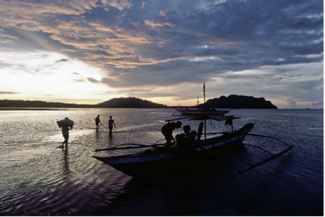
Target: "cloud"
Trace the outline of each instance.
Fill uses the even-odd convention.
[[[55,61],[56,62],[68,62],[68,59],[63,59]]]
[[[87,78],[88,81],[94,83],[98,83],[101,82],[93,78]]]
[[[292,99],[288,99],[286,100],[290,107],[292,108],[296,108],[297,107],[296,102]]]
[[[65,58],[53,60],[53,64],[70,65],[76,60],[105,72],[96,77],[84,73],[76,76],[75,80],[122,89],[147,88],[181,86],[185,84],[198,84],[205,80],[212,83],[217,82],[216,94],[222,90],[224,94],[234,91],[250,93],[252,85],[259,89],[259,93],[277,97],[281,95],[287,99],[295,99],[299,104],[301,100],[321,101],[323,86],[323,2],[318,0],[304,1],[192,1],[185,0],[143,1],[104,0],[78,1],[50,1],[46,2],[32,1],[0,1],[0,50],[32,52],[39,51],[64,54]],[[1,61],[0,67],[10,67],[23,69],[28,72],[42,71],[43,64],[33,66],[17,61],[13,63]],[[155,94],[160,95],[158,90]],[[311,66],[318,68],[307,68]]]
[[[144,23],[152,28],[159,27],[163,27],[170,26],[168,27],[173,27],[176,26],[169,23],[166,22],[162,23],[155,23],[154,21],[146,20],[145,19]]]
[[[291,63],[321,61],[322,56],[311,58],[303,55],[318,54],[322,52],[322,16],[312,16],[308,14],[321,14],[316,2],[291,4],[267,2],[229,2],[221,1],[216,4],[195,3],[191,5],[183,1],[178,2],[176,7],[168,1],[162,5],[154,5],[147,2],[146,9],[157,11],[156,17],[143,12],[145,4],[135,8],[127,1],[104,1],[100,4],[91,1],[89,2],[54,4],[36,4],[20,3],[6,5],[10,10],[9,16],[19,12],[30,19],[12,19],[7,21],[7,27],[13,27],[34,32],[30,39],[37,38],[39,29],[48,34],[49,38],[37,39],[38,42],[46,40],[48,45],[56,42],[56,46],[51,46],[62,50],[69,51],[68,55],[82,59],[88,63],[104,69],[108,67],[121,68],[135,68],[142,65],[147,65],[191,57],[199,57],[206,58],[214,56],[221,58],[226,65],[220,67],[226,67],[230,70],[241,70],[250,68],[257,65],[281,65]],[[39,7],[35,13],[21,12],[25,8],[33,9]],[[36,47],[46,47],[44,42],[38,44],[29,42]],[[118,8],[118,11],[104,11],[106,7]],[[101,13],[107,15],[93,19],[96,13]],[[302,14],[298,11],[308,7],[306,13]],[[118,20],[118,24],[114,23],[110,20]],[[171,6],[167,10],[164,5]],[[82,14],[87,14],[83,17],[78,16]],[[233,14],[239,15],[236,19]],[[290,12],[291,17],[286,16]],[[237,68],[240,64],[242,68]]]
[[[132,4],[127,0],[103,0],[101,1],[104,6],[108,7],[112,7],[117,8],[121,11],[125,9],[133,7],[132,6]]]
[[[14,94],[18,94],[18,92],[8,91],[0,91],[0,95]]]
[[[313,103],[311,104],[315,106],[322,105],[323,105],[324,101],[323,103],[323,100],[315,103]]]

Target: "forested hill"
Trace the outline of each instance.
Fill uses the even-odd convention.
[[[108,101],[98,104],[98,107],[103,108],[167,108],[168,106],[141,99],[132,97],[128,97],[130,98],[114,98]]]
[[[128,98],[114,98],[110,100],[94,105],[80,104],[71,104],[54,102],[38,101],[32,101],[26,100],[28,101],[20,100],[0,100],[0,108],[13,107],[38,107],[43,108],[41,107],[50,108],[48,107],[57,108],[168,108],[168,106],[137,98],[130,97]]]
[[[43,108],[41,107],[50,108],[173,108],[168,106],[137,98],[131,97],[126,98],[114,98],[110,100],[94,105],[80,104],[71,104],[55,102],[38,101],[8,100],[0,100],[0,109],[5,109],[8,107],[36,107]],[[263,98],[257,98],[250,96],[245,96],[231,95],[227,97],[223,96],[219,98],[209,99],[206,103],[209,107],[220,108],[269,108],[276,109],[278,108],[269,101],[267,101]]]
[[[29,107],[33,108],[37,107],[44,108],[92,108],[96,107],[94,105],[78,104],[72,104],[56,102],[37,101],[21,100],[0,100],[0,108],[13,107]]]
[[[256,98],[251,96],[235,95],[229,95],[228,97],[222,96],[220,98],[216,98],[207,100],[206,105],[216,108],[262,108],[277,109],[277,106],[273,105],[270,101],[267,101],[263,98]]]

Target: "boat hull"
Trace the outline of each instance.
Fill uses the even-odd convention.
[[[148,175],[169,173],[172,171],[177,171],[189,164],[185,151],[172,148],[160,147],[153,150],[148,150],[143,153],[112,157],[104,157],[92,156],[95,158],[130,176],[139,176]],[[245,125],[244,127],[234,133],[227,133],[221,136],[201,141],[202,148],[197,147],[196,154],[197,162],[205,160],[208,152],[231,151],[236,149],[241,146],[245,136],[254,128],[254,124],[250,123]]]

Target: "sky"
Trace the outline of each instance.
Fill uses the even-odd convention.
[[[135,97],[171,106],[190,106],[203,101],[203,81],[206,87],[206,100],[234,94],[266,98],[279,108],[323,108],[323,25],[323,0],[317,0],[248,0],[244,1],[228,0],[152,0],[148,1],[136,0],[68,0],[28,0],[22,1],[0,0],[0,99],[40,100],[44,101],[83,104],[95,104],[119,97]]]

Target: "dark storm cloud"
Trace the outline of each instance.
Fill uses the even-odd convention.
[[[114,3],[106,5],[101,2],[96,4],[80,5],[83,11],[68,7],[73,11],[66,11],[60,8],[56,13],[38,18],[40,24],[50,25],[41,31],[27,31],[28,27],[19,30],[17,23],[14,28],[6,28],[18,39],[17,43],[37,49],[61,50],[72,57],[77,57],[91,64],[96,65],[111,72],[120,68],[137,68],[147,64],[151,69],[157,64],[156,70],[162,69],[164,71],[167,65],[161,66],[160,62],[177,61],[183,61],[182,65],[189,66],[186,58],[197,57],[211,57],[216,56],[222,58],[223,63],[210,61],[209,64],[214,64],[217,70],[241,70],[263,65],[279,65],[304,62],[320,61],[322,56],[317,58],[295,57],[295,55],[321,54],[323,49],[322,45],[323,23],[322,1],[188,1],[165,1],[161,2],[145,1],[121,5]],[[184,79],[183,73],[181,69],[177,74]],[[198,66],[195,62],[191,62],[193,67]],[[168,78],[164,79],[168,83]]]
[[[322,2],[318,1],[307,2],[301,1],[294,2],[290,1],[279,2],[269,1],[254,1],[236,2],[232,1],[213,5],[211,1],[207,10],[199,10],[187,7],[187,13],[180,8],[182,3],[178,4],[178,12],[171,10],[165,13],[163,17],[169,17],[165,21],[176,28],[156,28],[150,31],[148,27],[144,28],[152,38],[163,43],[152,43],[139,46],[135,50],[140,57],[160,61],[168,58],[205,57],[218,56],[223,61],[206,61],[205,63],[215,65],[215,71],[229,70],[234,71],[243,70],[265,65],[281,65],[322,61],[322,55],[312,58],[302,55],[321,54],[323,49],[322,34],[323,21]],[[166,71],[168,68],[167,64],[159,64],[147,65],[148,70]],[[197,67],[198,64],[194,62],[190,63],[186,60],[178,60],[178,65]],[[189,81],[189,76],[184,76],[184,70],[175,70],[175,73],[182,77],[182,81]],[[156,24],[163,23],[160,16],[156,20]],[[174,80],[167,79],[165,80],[174,83]],[[175,64],[170,64],[173,70]],[[211,76],[215,72],[207,73]]]

